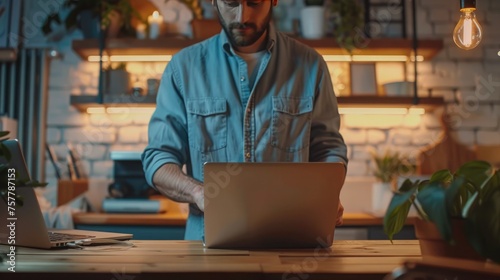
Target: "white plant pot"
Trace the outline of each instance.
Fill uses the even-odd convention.
[[[303,37],[309,39],[318,39],[324,37],[325,33],[325,8],[320,6],[310,6],[302,9],[300,15],[301,29]]]
[[[372,186],[372,211],[371,211],[374,216],[380,217],[384,216],[391,200],[393,196],[393,193],[391,183],[376,182]]]

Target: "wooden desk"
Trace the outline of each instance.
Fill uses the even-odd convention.
[[[201,242],[189,241],[151,241],[131,240],[135,247],[87,247],[83,249],[44,250],[25,248],[17,248],[16,257],[16,273],[7,272],[8,263],[0,264],[0,278],[5,279],[4,273],[10,273],[6,278],[12,280],[33,278],[74,280],[83,279],[102,280],[119,279],[271,279],[380,279],[407,260],[421,260],[418,241],[395,241],[393,245],[387,241],[335,241],[333,246],[328,249],[250,251],[244,250],[227,250],[205,249]],[[8,247],[0,245],[0,251],[5,252]]]

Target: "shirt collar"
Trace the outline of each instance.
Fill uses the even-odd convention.
[[[277,36],[276,31],[276,30],[273,23],[271,21],[269,24],[268,34],[267,49],[267,50],[270,54],[275,44]],[[234,55],[234,52],[232,48],[228,38],[224,30],[225,29],[221,29],[220,36],[220,41],[222,49],[228,54],[230,55]]]

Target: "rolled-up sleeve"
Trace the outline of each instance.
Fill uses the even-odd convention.
[[[310,140],[310,156],[309,160],[315,162],[342,162],[347,165],[347,149],[342,136],[339,131],[340,127],[340,116],[338,110],[338,105],[329,73],[328,69],[325,62],[321,61],[320,65],[321,69],[319,73],[319,82],[316,88]]]
[[[188,156],[188,140],[186,114],[183,95],[182,94],[183,90],[177,70],[175,56],[167,66],[163,74],[158,91],[156,109],[153,114],[149,123],[148,130],[148,144],[141,156],[143,167],[148,184],[153,187],[153,177],[156,171],[163,165],[167,163],[174,163],[181,166],[186,163]]]

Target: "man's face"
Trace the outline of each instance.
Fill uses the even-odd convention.
[[[272,6],[275,0],[214,0],[220,22],[231,42],[236,47],[243,47],[251,45],[257,41],[264,33],[267,29],[272,15]]]

